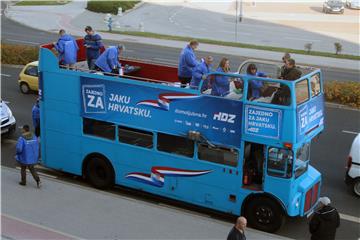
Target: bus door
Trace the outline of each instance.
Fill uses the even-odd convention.
[[[249,142],[245,142],[244,152],[243,171],[243,187],[252,189],[257,190],[263,190],[263,181],[264,177],[263,177],[265,158],[265,151],[264,153],[265,146],[262,144],[253,143]]]

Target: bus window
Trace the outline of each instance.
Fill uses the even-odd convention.
[[[311,77],[311,87],[312,97],[317,96],[321,91],[320,78],[319,74],[316,74]]]
[[[308,100],[309,98],[308,81],[309,80],[305,79],[301,81],[296,83],[296,103],[299,104],[300,104]]]
[[[153,133],[151,132],[136,129],[120,126],[118,128],[118,133],[119,141],[125,143],[142,147],[148,148],[152,148],[153,146]]]
[[[290,178],[291,177],[292,167],[293,154],[291,150],[287,149],[271,148],[269,148],[268,154],[268,158],[267,171],[268,175],[275,176]]]
[[[157,140],[157,150],[180,155],[181,155],[189,157],[193,157],[194,155],[194,141],[190,140],[190,139],[172,135],[162,133],[158,133]]]
[[[236,167],[238,163],[238,151],[236,150],[225,148],[216,147],[216,148],[210,146],[206,144],[198,144],[198,158],[201,160],[227,165],[231,166]]]
[[[103,121],[94,120],[94,119],[83,118],[83,133],[89,135],[95,136],[112,140],[115,140],[115,125],[111,123]]]
[[[309,143],[305,143],[303,146],[298,149],[296,153],[295,168],[295,177],[297,177],[303,174],[307,170],[308,166],[308,161],[310,158],[310,145]]]

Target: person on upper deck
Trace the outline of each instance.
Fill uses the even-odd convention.
[[[249,86],[251,90],[251,95],[250,99],[256,99],[260,97],[261,97],[261,93],[264,89],[264,82],[260,80],[250,80],[249,82]],[[262,77],[266,77],[266,74],[257,70],[257,68],[255,64],[249,64],[249,66],[247,68],[247,75],[251,76]]]
[[[200,63],[193,69],[192,78],[190,84],[191,87],[194,88],[198,88],[198,87],[203,80],[201,91],[202,92],[208,89],[209,87],[209,79],[207,75],[210,72],[213,61],[213,57],[211,56],[207,56],[204,61]]]
[[[95,63],[95,68],[105,73],[119,74],[119,69],[120,71],[121,66],[120,62],[119,62],[121,54],[124,49],[124,45],[119,44],[118,46],[109,46],[97,59]]]
[[[91,26],[87,26],[85,29],[86,35],[84,38],[84,46],[86,49],[86,54],[87,62],[89,70],[95,70],[95,63],[96,59],[100,56],[100,50],[103,46],[102,39],[100,35],[95,33]]]
[[[77,61],[77,56],[78,46],[75,40],[71,35],[67,34],[66,33],[64,29],[59,30],[59,37],[58,41],[53,43],[54,47],[58,53],[59,64],[61,65],[65,65],[67,67],[73,67],[74,65]]]
[[[286,68],[286,60],[290,59],[291,58],[290,54],[286,52],[282,58],[283,63],[283,67],[282,65],[280,71],[280,76],[281,76],[283,75]]]
[[[230,88],[230,84],[229,77],[227,76],[219,75],[215,75],[214,81],[212,85],[212,88],[211,95],[218,96],[226,96],[228,93],[229,95]],[[230,64],[229,59],[223,57],[216,71],[218,72],[227,73],[230,71]]]
[[[298,79],[301,77],[302,73],[296,66],[295,64],[295,60],[291,58],[288,58],[285,63],[285,67],[284,71],[280,77],[280,79],[288,80],[293,81]]]
[[[182,50],[179,57],[178,72],[178,78],[180,81],[182,85],[182,87],[185,87],[191,81],[192,77],[192,73],[193,69],[198,63],[194,52],[197,48],[199,44],[197,40],[191,40],[187,46]]]

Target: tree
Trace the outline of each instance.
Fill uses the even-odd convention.
[[[335,42],[334,44],[335,48],[335,52],[336,50],[335,54],[339,54],[342,50],[342,46],[340,42]]]

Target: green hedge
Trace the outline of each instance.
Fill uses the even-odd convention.
[[[9,64],[24,65],[30,62],[38,60],[38,55],[39,49],[38,47],[28,46],[19,45],[5,44],[1,44],[1,63],[4,64]]]
[[[325,97],[327,101],[343,104],[360,109],[360,82],[351,82],[353,81],[348,82],[330,81],[325,83]]]
[[[95,0],[91,0],[87,2],[87,10],[100,13],[110,13],[116,15],[117,15],[118,11],[119,6],[120,7],[125,11],[134,7],[134,5],[140,2],[141,1],[103,1]]]

